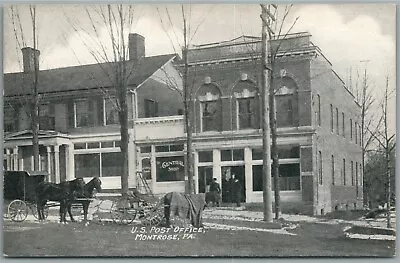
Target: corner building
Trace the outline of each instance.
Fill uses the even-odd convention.
[[[272,72],[274,89],[276,93],[276,115],[277,121],[281,204],[283,211],[288,210],[305,212],[311,214],[322,214],[334,210],[359,208],[362,204],[362,184],[360,126],[360,108],[355,101],[354,97],[337,74],[332,69],[331,64],[318,47],[312,44],[309,32],[290,34],[284,39],[276,39],[271,41],[272,48],[278,51]],[[193,106],[196,190],[205,193],[207,184],[215,177],[222,187],[223,200],[229,200],[226,182],[234,173],[242,185],[242,203],[262,202],[262,139],[261,120],[262,113],[261,96],[261,38],[243,36],[229,41],[195,46],[189,50],[189,78],[193,99]]]

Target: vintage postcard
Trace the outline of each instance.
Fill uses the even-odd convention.
[[[121,4],[26,4],[4,5],[3,76],[3,235],[5,257],[350,257],[393,257],[396,253],[395,168],[396,124],[396,6],[392,4],[264,4]]]

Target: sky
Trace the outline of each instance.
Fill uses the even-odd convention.
[[[285,21],[286,30],[298,18],[291,32],[307,31],[311,33],[311,41],[319,47],[332,64],[334,69],[348,86],[354,86],[356,76],[367,70],[369,81],[375,95],[379,101],[382,96],[386,78],[388,75],[390,88],[395,91],[396,59],[396,31],[395,4],[367,4],[338,4],[294,5]],[[83,42],[81,31],[88,25],[89,19],[84,5],[37,5],[41,70],[96,62]],[[191,44],[202,44],[227,40],[243,35],[261,36],[260,6],[256,4],[208,4],[185,6],[189,22]],[[145,36],[147,56],[171,53],[180,53],[179,46],[183,38],[181,6],[177,5],[134,5],[134,22],[130,31]],[[12,24],[10,7],[5,6],[4,11],[4,72],[21,71],[21,53],[16,43]],[[32,45],[30,37],[30,20],[27,6],[19,5],[19,9],[26,45]],[[390,128],[395,133],[395,98],[390,100]],[[99,37],[101,41],[106,42],[108,37],[105,30],[100,30]],[[354,83],[350,85],[350,75]],[[279,10],[283,10],[285,6],[280,6]],[[282,11],[278,17],[282,17]]]

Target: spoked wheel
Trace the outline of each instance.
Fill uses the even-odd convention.
[[[25,220],[28,214],[28,207],[26,203],[24,201],[20,200],[15,200],[11,202],[8,207],[8,214],[12,221],[19,222],[21,222]]]
[[[164,217],[164,211],[162,208],[161,204],[159,204],[155,206],[145,207],[141,212],[140,210],[141,217],[141,223],[146,226],[159,226],[161,223]]]
[[[36,218],[34,219],[38,219],[37,206],[37,204],[36,203],[32,203],[30,206],[30,208],[34,217]],[[44,207],[44,219],[47,219],[49,212],[49,208],[47,204]]]
[[[131,207],[129,201],[127,200],[120,200],[113,202],[110,213],[113,221],[114,222],[118,224],[125,225],[131,224],[136,217],[137,213],[136,209]]]

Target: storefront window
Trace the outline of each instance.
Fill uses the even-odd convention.
[[[298,158],[300,158],[300,147],[298,146],[289,145],[285,145],[283,146],[278,146],[278,153],[279,159]]]
[[[121,152],[114,152],[110,153],[101,153],[102,167],[102,177],[107,177],[116,176],[120,177],[122,173],[123,160]]]
[[[237,161],[244,160],[244,150],[242,149],[234,149],[232,150],[221,150],[221,161]]]
[[[100,175],[100,155],[101,154],[98,153],[94,154],[81,154],[75,155],[75,176],[76,178],[87,177],[99,177]]]
[[[260,148],[256,148],[258,149],[252,149],[252,159],[255,160],[262,160],[263,158],[263,150]]]
[[[280,191],[287,191],[300,190],[300,165],[297,163],[293,164],[280,164],[279,169],[279,173],[280,175],[279,179]],[[253,168],[253,191],[262,191],[263,189],[262,185],[263,185],[263,165],[253,165],[252,170]],[[274,184],[272,184],[272,190],[274,190]]]
[[[263,191],[263,183],[262,178],[263,166],[261,165],[253,165],[252,169],[253,171],[253,191]]]
[[[178,181],[184,181],[184,160],[183,156],[174,156],[172,157],[157,157],[156,160],[156,169],[157,173],[156,176],[157,182]]]
[[[297,162],[296,164],[280,164],[279,167],[279,172],[280,176],[279,180],[280,190],[285,191],[296,190],[300,190],[300,166]]]
[[[199,158],[199,162],[212,162],[213,160],[213,152],[211,151],[200,151],[198,154]]]

